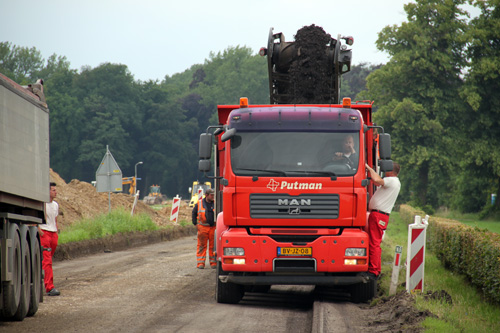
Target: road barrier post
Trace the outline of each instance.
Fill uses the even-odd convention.
[[[137,190],[134,196],[134,200],[131,212],[131,216],[135,215],[134,214],[135,208],[136,207],[139,196],[140,191],[138,190]]]
[[[396,292],[398,283],[400,268],[401,257],[402,251],[402,246],[397,245],[395,249],[395,254],[394,258],[392,274],[390,288],[389,292],[389,296],[394,295]]]
[[[203,196],[203,190],[204,189],[200,188],[198,190],[198,202],[202,200]]]
[[[173,198],[172,205],[170,221],[174,221],[174,223],[177,223],[177,221],[179,210],[181,198],[177,195]]]
[[[408,292],[413,293],[420,291],[423,292],[424,287],[424,276],[425,254],[426,231],[428,224],[428,215],[422,220],[421,216],[415,215],[415,223],[409,225],[408,234],[407,268],[406,279],[406,288]]]

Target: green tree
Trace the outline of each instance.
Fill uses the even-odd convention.
[[[474,2],[476,7],[480,9],[480,15],[470,21],[471,40],[466,54],[471,59],[470,68],[465,76],[466,82],[462,94],[470,107],[469,112],[464,113],[460,122],[463,135],[460,137],[459,144],[463,149],[462,160],[460,166],[463,172],[457,179],[457,195],[454,202],[456,207],[466,212],[478,211],[484,206],[488,207],[490,193],[500,193],[500,55],[500,0]],[[496,210],[500,207],[497,199]]]
[[[383,65],[374,65],[366,63],[362,63],[355,66],[353,65],[350,71],[342,76],[341,86],[341,90],[340,97],[349,97],[353,100],[363,100],[362,95],[358,95],[363,91],[366,90],[366,80],[367,76],[377,69],[378,69]]]
[[[45,94],[50,111],[49,115],[50,123],[50,143],[51,167],[64,179],[69,179],[78,178],[80,174],[78,164],[73,163],[78,159],[78,152],[81,141],[81,129],[85,119],[82,106],[72,92],[72,83],[74,78],[77,74],[75,70],[60,68],[50,74],[50,79],[45,80]]]
[[[79,179],[87,181],[94,180],[96,171],[108,145],[110,150],[122,171],[127,170],[133,165],[133,157],[136,152],[136,135],[141,134],[142,120],[142,115],[137,107],[138,89],[130,73],[125,65],[111,64],[107,63],[93,69],[84,68],[80,75],[75,76],[72,85],[72,93],[76,98],[81,108],[81,115],[83,119],[79,131],[80,144],[76,161],[75,170]]]
[[[187,121],[180,104],[176,102],[175,96],[170,97],[168,92],[161,87],[153,84],[142,85],[142,100],[140,106],[145,115],[143,124],[144,134],[139,141],[139,156],[144,163],[143,167],[147,176],[143,183],[143,187],[154,184],[161,184],[162,192],[171,195],[182,194],[192,180],[197,168],[197,160],[196,153],[189,139],[197,130],[197,125],[194,119]],[[147,187],[142,190],[147,192]]]
[[[0,71],[16,82],[23,85],[35,82],[37,78],[37,74],[42,70],[45,61],[41,55],[41,52],[35,48],[19,47],[8,42],[0,42]]]
[[[465,0],[420,0],[404,5],[408,22],[404,22],[399,26],[387,26],[379,34],[377,46],[380,50],[388,52],[392,59],[385,65],[368,76],[367,83],[369,97],[375,101],[380,108],[373,118],[389,132],[393,132],[394,160],[402,162],[401,180],[407,184],[402,193],[403,198],[409,198],[413,192],[416,203],[423,206],[430,204],[434,206],[441,204],[448,199],[446,195],[456,160],[454,156],[458,149],[452,144],[457,133],[455,123],[464,106],[457,97],[462,84],[461,73],[466,64],[464,56],[466,23],[467,13],[460,9]],[[411,113],[409,120],[404,113]]]

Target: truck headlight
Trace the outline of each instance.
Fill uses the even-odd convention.
[[[345,251],[345,256],[366,256],[366,248],[347,248]]]
[[[225,247],[223,250],[223,254],[226,256],[244,256],[245,254],[245,252],[243,248],[237,248]]]

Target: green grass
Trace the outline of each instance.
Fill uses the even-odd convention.
[[[426,248],[424,286],[424,295],[415,295],[416,305],[420,311],[428,310],[438,317],[436,318],[428,317],[423,321],[423,326],[427,332],[500,332],[500,304],[491,304],[484,300],[480,292],[475,287],[471,286],[463,276],[446,270],[441,263],[430,251]],[[382,277],[379,283],[384,294],[388,295],[392,270],[393,258],[396,244],[403,247],[403,259],[406,260],[408,227],[400,218],[398,213],[393,213],[382,245]],[[428,292],[439,292],[443,290],[451,296],[452,304],[446,303],[443,299],[431,300],[423,296]],[[398,292],[406,288],[401,285],[406,279],[406,272],[403,262],[399,277]]]
[[[108,214],[101,215],[94,219],[84,219],[69,226],[62,230],[59,236],[59,243],[61,244],[80,241],[84,240],[101,238],[110,235],[135,231],[141,231],[156,230],[159,228],[151,219],[147,214],[138,214],[131,217],[130,213],[122,209],[117,209]]]
[[[492,232],[500,234],[500,219],[497,217],[491,217],[483,221],[480,217],[480,213],[475,213],[461,214],[457,212],[453,211],[439,211],[434,215],[436,216],[455,220],[470,226],[488,230]]]

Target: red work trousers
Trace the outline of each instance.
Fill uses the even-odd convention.
[[[369,261],[368,272],[373,273],[378,276],[381,271],[381,249],[380,245],[382,241],[383,234],[387,227],[389,220],[389,216],[378,212],[372,211],[369,216],[368,223],[369,247]]]
[[[198,224],[197,226],[198,232],[198,238],[197,236],[198,241],[197,246],[197,267],[203,267],[205,266],[207,246],[207,240],[209,243],[208,252],[210,265],[214,267],[216,266],[216,262],[214,250],[214,240],[215,226],[211,227]]]
[[[43,250],[43,255],[42,268],[44,271],[44,282],[46,291],[48,292],[54,288],[53,280],[52,259],[53,256],[57,247],[58,241],[58,232],[53,232],[42,230],[43,234],[41,237],[41,246],[46,249],[50,249],[50,251]]]

